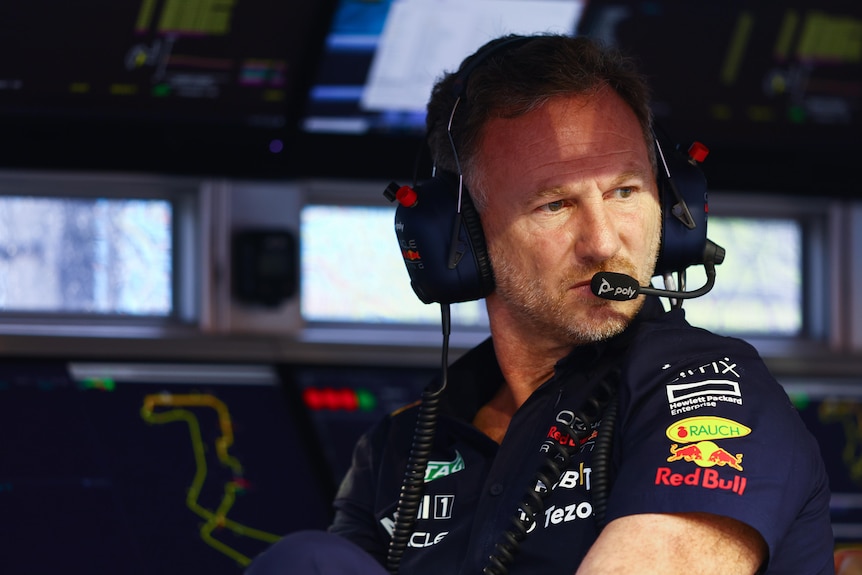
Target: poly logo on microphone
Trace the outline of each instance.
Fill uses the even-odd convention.
[[[639,291],[636,281],[632,278],[623,275],[610,272],[602,272],[594,276],[591,283],[591,287],[594,294],[605,299],[620,301],[630,300],[637,297]],[[621,283],[629,285],[614,285],[607,278],[610,277],[626,280]]]

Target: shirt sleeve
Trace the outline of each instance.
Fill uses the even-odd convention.
[[[608,504],[608,519],[639,513],[706,512],[731,517],[750,525],[762,534],[773,558],[806,514],[822,528],[824,505],[828,512],[828,488],[818,447],[781,386],[776,382],[755,350],[742,340],[721,337],[693,328],[655,332],[628,361],[620,393],[620,412],[614,456],[618,472]]]
[[[382,564],[385,560],[388,542],[380,537],[378,521],[375,514],[374,499],[377,488],[377,481],[374,461],[376,457],[374,447],[379,443],[382,430],[380,425],[360,438],[354,449],[351,466],[342,481],[334,501],[335,515],[329,531],[342,536],[356,544],[374,557]]]

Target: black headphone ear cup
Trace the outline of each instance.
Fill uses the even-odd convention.
[[[658,151],[659,159],[659,170],[658,183],[662,213],[662,223],[661,242],[655,275],[679,272],[690,266],[703,264],[707,240],[707,224],[708,206],[707,183],[702,170],[681,151],[665,146]],[[670,174],[670,178],[665,171],[665,164]]]
[[[468,193],[464,190],[459,211],[457,178],[445,175],[420,182],[414,187],[415,201],[398,204],[395,215],[395,230],[414,293],[425,303],[454,303],[477,300],[486,296],[493,290],[494,282],[480,219]]]

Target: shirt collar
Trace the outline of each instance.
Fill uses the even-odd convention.
[[[443,398],[443,409],[455,417],[471,421],[480,407],[489,401],[503,382],[503,377],[494,350],[491,337],[470,350],[449,367],[449,379]],[[566,356],[558,361],[555,367],[555,376],[544,385],[554,385],[550,382],[570,380],[569,374],[586,369],[595,364],[605,353],[624,352],[637,330],[642,323],[656,318],[665,313],[657,297],[647,297],[645,304],[626,329],[620,334],[604,341],[579,346]],[[439,378],[431,385],[439,385]]]

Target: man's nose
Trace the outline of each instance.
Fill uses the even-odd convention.
[[[621,224],[607,205],[605,201],[597,200],[582,205],[575,225],[577,226],[575,249],[577,258],[584,262],[598,262],[608,260],[617,254],[622,247],[618,230]]]

